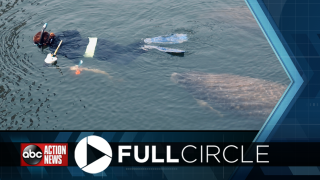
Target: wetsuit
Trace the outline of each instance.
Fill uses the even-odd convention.
[[[105,39],[101,39],[97,38],[96,44],[94,52],[93,57],[99,60],[112,62],[120,64],[127,64],[134,60],[140,55],[146,51],[142,50],[141,47],[145,43],[141,42],[134,43],[127,46],[123,46],[109,41]],[[80,58],[84,58],[84,55],[86,52],[87,47],[89,43],[89,38],[82,38],[79,32],[75,30],[67,30],[69,31],[64,31],[60,33],[54,34],[56,35],[50,47],[50,51],[55,51],[60,41],[60,40],[64,40],[60,47],[57,54],[64,56],[72,60],[77,64],[79,62]]]

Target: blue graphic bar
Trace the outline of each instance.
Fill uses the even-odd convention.
[[[258,0],[245,0],[249,8],[260,27],[273,50],[291,81],[291,82],[287,89],[280,99],[254,140],[254,142],[266,142],[272,130],[275,128],[281,117],[290,104],[291,103],[296,101],[295,97],[298,91],[301,87],[304,81],[297,70],[285,48],[279,38],[274,28],[271,24],[265,13],[264,13]],[[232,179],[245,179],[251,171],[252,167],[238,167],[235,171]]]

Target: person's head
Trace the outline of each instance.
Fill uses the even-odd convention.
[[[51,44],[55,35],[54,33],[50,33],[49,35],[49,33],[45,31],[44,33],[43,31],[43,45],[46,46]],[[39,44],[40,43],[41,31],[40,31],[33,37],[33,41],[35,44]]]

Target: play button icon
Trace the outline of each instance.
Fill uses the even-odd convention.
[[[108,167],[111,162],[112,156],[112,151],[110,146],[108,142],[104,139],[98,136],[92,135],[82,139],[77,145],[75,151],[75,159],[78,166],[84,171],[91,174],[95,174],[99,173],[103,171]]]

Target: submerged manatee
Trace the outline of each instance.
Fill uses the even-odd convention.
[[[248,117],[261,118],[266,119],[273,109],[286,89],[286,86],[277,83],[259,79],[228,74],[212,74],[196,72],[189,72],[185,73],[173,73],[171,76],[171,80],[176,83],[183,86],[197,100],[198,104],[208,107],[216,112],[221,110],[226,113],[236,113]]]

